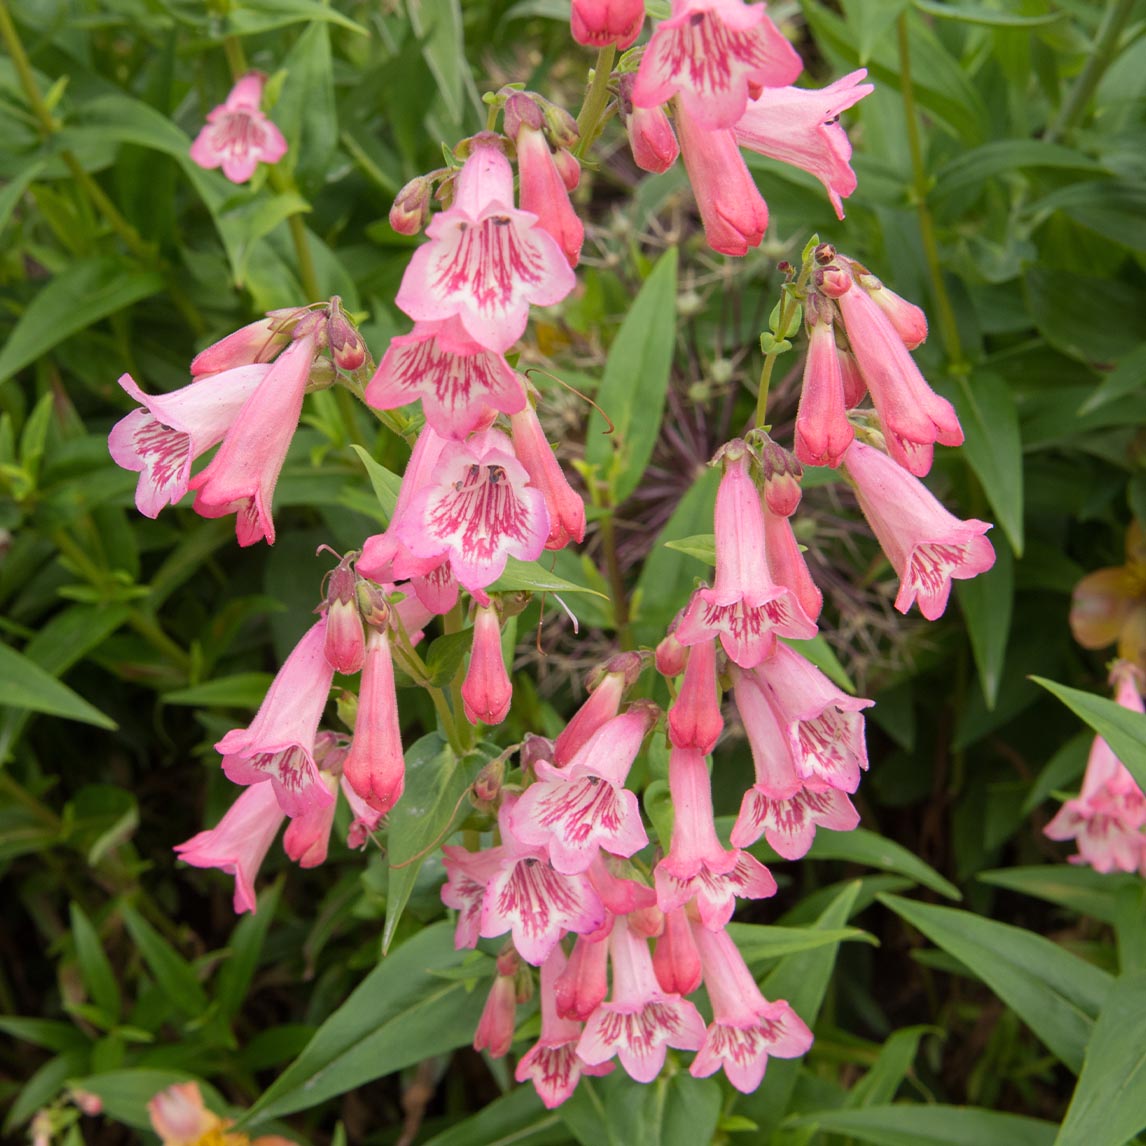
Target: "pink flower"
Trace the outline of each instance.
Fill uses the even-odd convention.
[[[914,350],[927,339],[928,325],[925,313],[916,305],[904,299],[889,288],[879,279],[859,263],[849,259],[848,264],[857,282],[884,313],[908,350]]]
[[[347,847],[356,850],[363,848],[369,837],[378,827],[384,814],[372,808],[358,796],[344,775],[340,779],[340,788],[351,810],[353,817],[347,831]]]
[[[813,622],[818,621],[823,605],[823,595],[812,578],[804,556],[797,541],[789,518],[772,512],[766,503],[764,509],[766,552],[769,572],[775,582],[793,593],[805,615]]]
[[[642,58],[632,96],[635,106],[648,108],[663,104],[679,92],[679,101],[702,128],[717,130],[731,128],[743,115],[751,92],[762,86],[775,87],[793,83],[803,69],[801,58],[766,15],[764,4],[745,5],[741,0],[674,0],[672,17],[657,25]]]
[[[443,861],[448,878],[440,893],[443,903],[458,910],[455,935],[455,947],[459,949],[476,947],[479,937],[483,902],[490,879],[501,869],[504,853],[500,845],[474,853],[455,845],[444,845],[443,850]]]
[[[584,932],[596,930],[604,922],[605,909],[585,874],[562,874],[550,863],[545,848],[523,842],[512,831],[512,799],[503,801],[499,816],[503,850],[499,869],[489,881],[483,903],[479,935],[491,939],[511,931],[517,952],[530,964],[540,967],[566,931]]]
[[[720,691],[716,670],[716,643],[714,639],[699,642],[691,647],[680,689],[668,713],[668,729],[671,742],[675,747],[695,749],[704,755],[712,751],[724,727],[720,709]]]
[[[645,17],[644,0],[572,0],[571,29],[574,40],[583,45],[600,48],[612,45],[622,50],[628,48],[637,38]]]
[[[486,349],[469,337],[456,317],[442,322],[418,322],[410,334],[394,337],[364,393],[366,403],[379,410],[398,408],[420,399],[427,423],[441,437],[461,440],[476,430],[487,428],[498,411],[512,415],[526,406],[526,394],[520,378],[510,367],[502,354]]]
[[[825,186],[838,217],[844,218],[842,199],[856,190],[856,176],[850,165],[852,149],[846,133],[839,121],[840,114],[874,91],[874,85],[858,83],[867,75],[866,70],[860,69],[822,89],[812,90],[793,87],[765,87],[734,125],[733,133],[740,146],[810,172]]]
[[[800,461],[807,465],[825,465],[837,467],[854,436],[854,430],[846,415],[844,380],[832,323],[825,321],[815,321],[811,327],[795,430],[795,450]]]
[[[674,634],[681,643],[689,646],[718,635],[725,652],[738,666],[751,667],[770,654],[778,635],[803,640],[814,636],[817,628],[790,590],[771,581],[765,546],[764,518],[759,495],[748,469],[748,451],[738,439],[723,449],[725,471],[717,495],[715,516],[716,570],[714,587],[696,590]]]
[[[585,1022],[604,1000],[608,992],[608,948],[607,937],[577,935],[569,961],[554,981],[554,999],[556,1012],[560,1017]],[[554,953],[561,948],[555,947]]]
[[[707,242],[713,250],[727,255],[742,256],[761,242],[768,223],[768,208],[747,168],[731,130],[710,127],[693,118],[688,110],[678,102],[676,120],[681,152],[701,217]]]
[[[679,154],[679,146],[669,118],[662,107],[642,108],[635,107],[632,102],[632,88],[636,78],[631,74],[623,74],[619,81],[618,110],[627,133],[634,161],[640,169],[653,173],[663,173],[674,164]]]
[[[574,287],[575,276],[558,244],[532,214],[513,207],[513,169],[495,141],[479,135],[456,181],[454,205],[434,218],[425,231],[430,240],[413,254],[395,301],[399,307],[417,321],[440,321],[456,315],[470,336],[487,349],[503,353],[524,333],[530,304],[545,306],[561,301]]]
[[[500,620],[496,607],[491,605],[476,608],[473,630],[473,643],[469,666],[461,690],[466,719],[472,724],[484,723],[490,725],[501,723],[507,714],[512,700],[512,684],[506,670],[502,652]]]
[[[806,1053],[814,1040],[811,1032],[786,1001],[770,1002],[764,998],[733,941],[723,930],[714,932],[703,927],[695,927],[693,932],[703,965],[705,987],[714,1011],[714,1020],[706,1032],[703,1044],[690,1068],[693,1077],[706,1077],[723,1068],[730,1083],[744,1093],[753,1093],[761,1084],[769,1057],[794,1058]]]
[[[214,747],[223,755],[222,768],[231,781],[245,785],[269,781],[283,811],[292,817],[304,815],[311,807],[330,804],[335,798],[321,778],[313,753],[318,725],[327,701],[334,673],[325,656],[325,622],[320,620],[307,631],[280,669],[249,728],[229,731]]]
[[[433,181],[420,174],[403,186],[396,196],[389,214],[389,222],[395,232],[405,235],[413,235],[419,233],[429,220]]]
[[[847,472],[853,483],[862,512],[901,581],[894,607],[905,614],[917,600],[921,613],[930,621],[942,616],[949,598],[952,579],[969,579],[989,570],[996,560],[992,545],[983,535],[993,526],[977,519],[962,521],[947,511],[922,483],[881,451],[857,441],[850,446],[844,459]]]
[[[571,1097],[582,1075],[601,1075],[611,1071],[612,1065],[590,1066],[582,1062],[576,1052],[581,1030],[580,1024],[559,1015],[555,985],[567,967],[567,960],[559,944],[541,966],[540,983],[541,1034],[539,1041],[519,1060],[514,1077],[520,1083],[531,1081],[545,1106],[551,1110]]]
[[[176,1084],[156,1094],[146,1105],[153,1129],[165,1146],[182,1146],[186,1143],[194,1143],[212,1131],[221,1130],[225,1124],[222,1119],[206,1109],[198,1083],[192,1082]]]
[[[228,335],[212,344],[195,356],[190,365],[190,374],[197,380],[210,375],[232,370],[237,367],[271,362],[290,341],[290,334],[281,328],[284,316],[290,312],[276,311]]]
[[[265,77],[259,72],[250,72],[237,81],[223,104],[213,109],[207,116],[207,123],[191,146],[190,157],[200,167],[208,170],[221,167],[225,177],[237,185],[250,179],[260,161],[269,164],[277,163],[287,151],[287,145],[280,131],[260,110]]]
[[[838,830],[852,830],[858,823],[858,816],[844,792],[821,781],[803,781],[797,771],[797,757],[793,739],[770,700],[771,693],[755,673],[736,673],[734,699],[749,739],[755,768],[755,785],[746,792],[729,841],[736,847],[748,847],[762,835],[776,852],[786,859],[796,859],[806,854],[814,838],[817,826]]]
[[[256,910],[257,900],[254,884],[259,869],[285,817],[274,792],[269,785],[255,785],[243,790],[217,826],[200,832],[174,849],[181,859],[193,866],[201,868],[218,868],[236,878],[233,905],[236,913]]]
[[[323,771],[321,775],[333,798],[328,804],[313,804],[305,813],[292,819],[288,825],[283,840],[284,850],[289,858],[305,869],[317,867],[326,861],[329,844],[329,839],[335,815],[338,778],[329,772]]]
[[[628,652],[616,655],[589,677],[590,696],[574,714],[553,743],[552,762],[560,768],[569,763],[595,732],[619,713],[621,703],[626,692],[637,680],[644,665],[640,653]]]
[[[547,549],[562,549],[571,542],[581,542],[584,537],[586,521],[584,501],[571,487],[545,435],[534,408],[528,401],[519,412],[515,412],[510,419],[514,452],[528,473],[530,484],[542,492],[550,520],[549,534],[544,544]]]
[[[454,576],[472,593],[487,587],[503,573],[509,555],[527,561],[539,558],[551,527],[542,492],[528,484],[529,474],[513,454],[511,440],[500,431],[488,430],[470,437],[465,443],[444,442],[436,465],[423,486],[413,492],[406,512],[392,522],[393,533],[414,557],[437,563],[447,557]]]
[[[1092,744],[1079,796],[1066,802],[1043,831],[1051,840],[1077,840],[1078,854],[1070,857],[1072,863],[1089,865],[1102,874],[1114,871],[1134,872],[1146,865],[1146,839],[1141,831],[1146,822],[1146,798],[1134,779],[1103,738],[1097,736]],[[1125,708],[1140,714],[1145,710],[1139,687],[1142,673],[1129,662],[1120,660],[1112,670],[1111,681],[1116,684],[1116,702]]]
[[[473,1044],[475,1050],[487,1049],[493,1058],[502,1057],[508,1052],[513,1041],[516,1015],[516,992],[514,975],[499,974],[495,977],[476,1029]]]
[[[611,720],[595,732],[563,770],[540,761],[534,765],[539,781],[529,786],[513,806],[511,823],[516,837],[524,843],[548,849],[549,860],[558,872],[569,874],[586,871],[602,848],[615,855],[629,857],[648,844],[636,795],[623,785],[652,721],[648,709],[636,708]]]
[[[536,215],[540,226],[557,242],[572,267],[577,265],[584,237],[584,227],[571,204],[565,178],[559,169],[544,130],[545,121],[538,104],[528,95],[516,91],[507,98],[504,113],[505,131],[514,141],[517,154],[519,177],[519,202],[521,210]]]
[[[670,850],[658,863],[654,872],[658,904],[666,914],[695,898],[700,915],[706,927],[721,928],[727,923],[734,909],[736,897],[759,899],[776,894],[776,883],[766,868],[744,851],[723,849],[715,832],[710,781],[705,757],[696,751],[674,748],[670,754],[669,780],[674,816]]]
[[[263,538],[272,544],[276,538],[271,510],[274,489],[298,422],[315,352],[315,335],[310,332],[291,344],[277,359],[244,404],[213,461],[187,484],[197,493],[193,509],[208,519],[236,513],[236,532],[240,546],[248,546]]]
[[[664,991],[684,996],[692,993],[700,985],[702,974],[701,962],[685,908],[679,907],[664,914],[664,925],[662,933],[656,940],[653,959],[654,970],[659,984]]]
[[[656,979],[646,940],[631,933],[624,918],[617,918],[609,939],[613,976],[612,997],[590,1016],[577,1048],[578,1056],[589,1065],[599,1065],[616,1056],[630,1076],[640,1082],[650,1083],[662,1069],[668,1046],[694,1051],[701,1046],[704,1035],[704,1022],[693,1005],[678,996],[662,991]]]
[[[958,447],[963,441],[963,434],[957,417],[950,403],[934,393],[920,372],[899,334],[883,310],[862,287],[852,286],[835,299],[841,312],[851,348],[880,418],[889,453],[898,463],[917,477],[923,476],[930,470],[934,443]]]
[[[328,575],[325,616],[326,626],[324,651],[330,665],[338,672],[349,675],[361,671],[365,656],[365,635],[357,597],[357,580],[353,567],[353,555],[340,558],[338,566]]]
[[[356,793],[375,811],[384,814],[396,804],[404,788],[405,770],[392,659],[388,634],[385,630],[372,627],[368,637],[353,737],[350,750],[343,762],[343,774]]]
[[[155,519],[164,505],[177,503],[188,490],[192,461],[223,440],[241,410],[272,367],[260,364],[236,367],[165,395],[150,397],[141,391],[129,374],[122,374],[118,384],[144,408],[134,410],[114,426],[109,437],[109,451],[117,466],[141,473],[134,498],[140,513]]]

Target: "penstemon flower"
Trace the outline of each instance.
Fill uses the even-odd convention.
[[[636,39],[640,32],[645,16],[644,0],[572,0],[571,15],[571,30],[574,40],[583,45],[599,48],[612,45],[622,50],[628,48]]]
[[[280,131],[260,110],[265,78],[260,72],[249,72],[236,82],[224,103],[213,109],[207,116],[207,123],[191,146],[190,157],[198,166],[209,170],[221,167],[226,178],[239,185],[250,179],[259,163],[276,164],[287,151],[287,144]]]

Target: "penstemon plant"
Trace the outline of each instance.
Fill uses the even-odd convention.
[[[1132,5],[1115,1],[1094,31],[1094,50],[1036,140],[993,140],[928,177],[928,153],[980,129],[970,74],[985,61],[1013,86],[1007,113],[1024,126],[1012,40],[1056,15],[949,6],[802,5],[810,36],[797,51],[789,7],[728,0],[571,0],[533,50],[466,62],[462,34],[497,45],[496,21],[551,19],[550,5],[411,1],[406,7],[214,0],[205,16],[162,4],[161,27],[196,26],[196,100],[177,105],[153,67],[155,110],[84,70],[75,99],[45,82],[64,9],[43,15],[0,2],[0,26],[37,154],[0,197],[0,223],[29,220],[25,260],[62,277],[26,305],[0,358],[3,378],[110,315],[98,356],[72,366],[121,411],[90,435],[49,358],[39,406],[5,409],[0,439],[7,508],[0,592],[15,603],[3,648],[0,741],[28,778],[2,777],[16,834],[0,840],[3,862],[62,845],[83,851],[106,908],[62,862],[49,867],[71,900],[65,926],[31,877],[23,901],[61,955],[61,1021],[17,1015],[0,977],[0,1029],[56,1053],[16,1096],[8,1125],[27,1122],[34,1146],[73,1146],[93,1118],[149,1130],[166,1146],[282,1146],[293,1141],[735,1141],[1050,1142],[1049,1100],[1057,1095],[1063,1142],[1118,1146],[1146,1127],[1142,1095],[1112,1067],[1129,1038],[1119,1016],[1142,1007],[1140,879],[1146,872],[1139,523],[1129,526],[1126,563],[1089,573],[1054,550],[1075,520],[1027,489],[1040,550],[1023,575],[1025,450],[1054,452],[1062,423],[1133,431],[1138,348],[1080,340],[1058,280],[1080,257],[1039,230],[1048,218],[1102,232],[1086,255],[1115,268],[1109,219],[1137,201],[1124,160],[1070,150],[1108,71],[1128,83]],[[200,714],[194,734],[210,773],[207,826],[183,839],[147,800],[95,783],[56,815],[23,709],[110,724],[55,677],[85,658]],[[936,1026],[893,1029],[876,990],[882,963],[840,946],[872,937],[848,923],[877,902],[938,946],[912,975],[970,975],[1017,1014],[1059,1065],[999,1023],[987,1066],[952,1084],[929,1032],[966,1023],[958,998],[932,1010]],[[1048,699],[1035,716],[1021,629],[1044,621],[1038,593],[1074,587],[1070,629],[1087,650],[1119,641],[1114,703],[1035,677],[1095,730],[1089,754]],[[981,896],[962,911],[897,896],[911,883],[952,899],[961,892],[926,862],[1093,916],[1111,928],[1100,956],[989,918]],[[131,838],[138,826],[190,868],[222,870],[238,921],[223,951],[203,942],[174,905],[223,881],[178,869],[153,898]],[[107,141],[160,157],[184,226],[213,228],[218,267],[147,196],[139,170],[99,179]],[[250,994],[316,977],[313,1002],[260,1037],[242,1017]],[[1056,407],[1029,379],[1057,354],[1084,377],[1120,364],[1082,405]],[[366,1124],[348,1099],[336,1129],[319,1123],[324,1102],[405,1070],[382,1126]],[[388,251],[380,272],[346,234],[359,224],[343,158],[390,209],[367,230]],[[981,170],[1010,172],[1012,197],[975,232],[955,210]],[[1075,869],[1028,865],[981,873],[1007,839],[1026,859],[1046,841],[1076,841]],[[120,320],[125,307],[162,291],[172,306],[138,347]],[[250,616],[274,610],[275,675],[242,644]],[[875,832],[929,793],[913,853]],[[1022,775],[1026,804],[1014,799],[967,746],[986,745]],[[401,160],[370,136],[368,104],[385,89]],[[1037,347],[1006,290],[1038,241],[1044,263],[1021,271]],[[1133,470],[1135,445],[1098,436],[1079,449]],[[833,859],[883,871],[822,888],[815,866]],[[108,75],[131,26],[114,3],[106,41]],[[465,1043],[484,1064],[480,1082],[445,1067]],[[1072,183],[1104,164],[1099,209]],[[817,88],[795,86],[811,58],[838,78]],[[415,67],[374,68],[359,37]],[[933,772],[909,778],[919,738],[935,751]],[[403,85],[416,72],[433,98],[414,113]],[[959,61],[946,54],[945,22],[968,27]],[[1048,795],[1066,800],[1049,822],[1023,820]],[[1141,294],[1138,269],[1117,264],[1119,291]],[[882,1046],[846,1035],[841,1015],[880,1035]],[[219,317],[221,283],[251,296]],[[74,277],[37,227],[81,260]],[[845,114],[870,152],[855,165]],[[855,226],[843,206],[874,186]],[[950,804],[950,855],[934,842]],[[1059,749],[1035,778],[1027,754]],[[1142,492],[1131,478],[1126,502],[1141,521]],[[1026,170],[1069,173],[1048,189]]]

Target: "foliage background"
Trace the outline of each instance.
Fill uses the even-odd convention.
[[[654,644],[703,564],[667,542],[709,532],[715,485],[703,462],[751,417],[760,332],[779,291],[776,267],[817,231],[929,310],[934,335],[918,354],[930,379],[958,405],[968,445],[937,460],[931,484],[965,515],[994,519],[998,563],[934,626],[891,612],[889,569],[863,535],[845,487],[810,474],[801,535],[828,600],[826,633],[841,670],[878,703],[868,724],[872,769],[861,790],[862,832],[820,836],[808,861],[777,865],[781,895],[745,913],[741,939],[770,996],[786,995],[815,1026],[817,1043],[803,1064],[773,1063],[754,1097],[677,1072],[647,1089],[605,1078],[550,1115],[505,1067],[467,1050],[490,967],[454,954],[432,860],[397,878],[383,853],[333,852],[324,868],[302,873],[271,852],[259,914],[235,923],[225,877],[176,867],[169,847],[219,817],[229,798],[210,745],[256,706],[275,666],[306,626],[327,564],[315,547],[353,548],[384,520],[353,441],[399,472],[406,449],[363,410],[329,393],[311,396],[277,495],[277,546],[238,552],[229,521],[201,521],[184,507],[147,522],[132,510],[133,480],[106,457],[106,431],[129,408],[115,380],[126,369],[151,392],[182,386],[194,351],[267,309],[304,302],[288,218],[300,218],[322,294],[340,294],[377,358],[402,323],[391,302],[412,246],[385,219],[395,190],[485,121],[478,93],[518,80],[575,110],[591,60],[570,41],[560,0],[378,1],[0,0],[8,52],[0,61],[0,529],[0,787],[0,861],[7,906],[0,941],[0,1083],[12,1135],[71,1080],[103,1096],[107,1118],[74,1124],[72,1141],[134,1141],[153,1091],[190,1073],[215,1085],[219,1101],[258,1109],[307,1142],[524,1142],[1125,1143],[1146,1124],[1146,1084],[1137,1069],[1146,1036],[1146,933],[1141,880],[1070,867],[1038,830],[1081,773],[1090,734],[1031,674],[1103,694],[1105,657],[1073,646],[1066,622],[1071,588],[1088,569],[1121,564],[1126,524],[1145,521],[1146,41],[1141,0],[808,1],[771,6],[818,84],[865,65],[878,87],[848,118],[860,183],[841,225],[812,179],[753,157],[773,217],[763,249],[735,262],[705,249],[682,172],[640,179],[614,126],[577,201],[591,224],[577,295],[536,325],[525,356],[597,398],[629,434],[615,447],[587,406],[539,375],[551,437],[585,460],[599,503],[584,557],[561,555],[556,574],[606,593],[623,583],[632,606],[571,594],[582,632],[536,602],[519,618],[517,697],[499,741],[560,724],[579,698],[581,676],[621,639]],[[189,140],[229,86],[228,50],[271,75],[272,115],[291,143],[282,178],[237,189],[188,161]],[[431,714],[403,691],[411,773],[438,790]],[[718,761],[718,813],[732,813],[751,766],[743,739],[731,735]],[[799,361],[783,358],[769,410],[782,441],[794,418]],[[388,855],[420,850],[409,824]],[[641,284],[640,316],[617,333]]]

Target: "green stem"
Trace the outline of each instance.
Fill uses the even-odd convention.
[[[612,600],[614,624],[618,634],[618,641],[622,650],[629,650],[635,647],[630,625],[629,601],[618,557],[614,514],[611,508],[600,520],[600,528],[605,557],[607,574]]]
[[[778,338],[785,337],[801,300],[804,296],[807,284],[814,264],[810,258],[801,269],[800,275],[793,287],[782,292],[780,312],[773,334]],[[761,430],[766,427],[766,412],[771,380],[776,359],[787,351],[773,348],[766,353],[762,367],[757,399],[754,427]]]
[[[189,675],[192,663],[190,655],[170,637],[164,631],[155,617],[139,609],[133,609],[128,618],[128,623],[133,630],[142,637],[154,648],[169,658],[185,675]]]
[[[908,17],[903,12],[897,20],[901,87],[913,176],[912,190],[919,222],[921,237],[935,301],[940,334],[950,366],[955,371],[965,370],[966,365],[954,311],[943,276],[932,216],[927,201],[929,185],[923,154],[911,72]]]
[[[1057,116],[1042,138],[1047,142],[1054,142],[1072,130],[1085,112],[1086,107],[1100,80],[1114,58],[1122,32],[1135,6],[1136,0],[1113,0],[1106,11],[1092,50]]]
[[[57,830],[60,826],[60,819],[53,811],[29,792],[5,770],[0,770],[0,790],[12,801],[21,805],[47,826]]]
[[[609,84],[616,52],[614,45],[609,45],[599,50],[598,56],[593,76],[582,107],[577,119],[577,125],[580,137],[575,152],[576,158],[582,158],[587,152],[603,126],[609,97]]]

